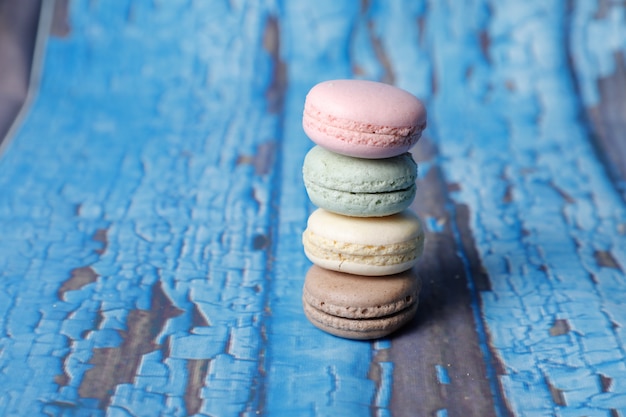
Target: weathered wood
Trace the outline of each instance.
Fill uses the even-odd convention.
[[[623,375],[613,364],[625,355],[623,334],[616,326],[623,321],[624,298],[608,295],[616,288],[624,288],[624,274],[596,263],[596,250],[607,250],[618,265],[624,263],[620,225],[624,216],[624,207],[594,155],[579,116],[582,109],[568,67],[566,20],[566,3],[490,2],[488,8],[478,1],[457,9],[440,2],[428,12],[426,31],[432,38],[432,60],[437,68],[437,90],[430,107],[433,136],[439,146],[441,165],[447,181],[458,185],[451,194],[454,202],[468,206],[469,225],[481,263],[490,279],[489,291],[480,291],[481,314],[490,344],[501,364],[498,379],[503,388],[506,404],[514,415],[609,415],[622,407],[614,393],[603,394],[598,384],[600,374]],[[476,37],[482,27],[487,35]],[[581,1],[579,8],[590,5]],[[492,39],[486,44],[479,39]]]
[[[163,413],[183,416],[189,411],[215,415],[253,413],[258,409],[264,341],[262,334],[268,257],[272,250],[270,224],[278,119],[269,109],[267,95],[272,74],[270,54],[261,48],[268,17],[266,6],[232,10],[207,4],[136,4],[71,2],[70,28],[62,39],[50,38],[41,90],[20,132],[11,140],[2,160],[2,242],[0,303],[2,335],[0,414],[58,414],[68,407],[93,416],[123,411],[143,416]]]
[[[157,343],[157,338],[170,319],[181,315],[183,311],[175,307],[164,291],[160,283],[156,283],[152,289],[150,310],[131,310],[128,314],[126,324],[127,330],[119,331],[122,343],[119,347],[95,348],[89,363],[94,366],[86,371],[78,389],[78,393],[81,397],[98,399],[100,409],[108,407],[118,385],[132,383],[138,372],[143,356],[159,349],[164,349],[163,357],[168,357],[167,341],[162,346]],[[191,380],[186,393],[186,402],[191,408],[198,409],[197,400],[192,400],[194,394],[197,390],[197,380],[201,374],[203,365],[193,361],[188,364],[191,369],[190,376]],[[97,330],[99,326],[95,326],[93,330]]]
[[[483,326],[482,321],[476,322],[473,313],[476,295],[471,294],[467,279],[476,279],[472,274],[478,267],[470,268],[470,264],[480,264],[475,256],[468,256],[466,249],[460,240],[458,210],[447,197],[447,188],[440,170],[436,162],[437,154],[435,146],[425,137],[416,148],[416,159],[425,171],[418,182],[418,196],[412,208],[423,217],[427,226],[427,243],[424,254],[417,269],[424,282],[424,290],[420,297],[420,307],[416,322],[393,338],[389,357],[395,365],[392,404],[393,414],[397,416],[422,415],[434,415],[445,412],[449,415],[480,416],[497,415],[494,397],[502,401],[500,389],[497,383],[496,365],[488,352],[483,352],[485,341],[479,340],[477,327]]]
[[[39,16],[40,0],[22,0],[18,5],[11,1],[3,0],[0,4],[0,143],[1,143],[26,99],[30,73],[35,44]]]
[[[587,107],[598,135],[610,138],[600,146],[619,186],[620,150],[621,79],[619,30],[626,24],[620,3],[467,1],[461,4],[432,1],[365,2],[337,1],[229,4],[176,2],[78,2],[59,2],[37,98],[0,160],[0,393],[0,414],[181,415],[425,415],[442,416],[499,415],[618,416],[624,414],[625,351],[624,206],[593,152],[580,113]],[[427,250],[418,268],[425,282],[418,319],[393,337],[371,343],[333,338],[310,325],[302,314],[300,297],[303,278],[309,265],[301,250],[300,236],[311,209],[300,176],[302,158],[311,145],[300,127],[305,92],[319,80],[359,77],[393,82],[424,99],[430,112],[428,133],[416,149],[421,175],[415,208],[428,226]],[[610,42],[593,42],[600,34],[613,34]],[[597,72],[589,62],[601,62]]]
[[[351,28],[360,17],[359,5],[354,2],[329,2],[319,5],[303,2],[284,3],[276,12],[280,36],[281,53],[287,82],[281,128],[279,169],[277,177],[276,222],[272,239],[275,257],[269,267],[271,272],[264,334],[268,338],[265,352],[262,415],[374,415],[388,413],[391,378],[389,362],[382,364],[387,346],[340,339],[322,332],[308,323],[302,311],[301,296],[303,280],[310,264],[304,256],[301,244],[301,235],[312,207],[305,192],[301,177],[302,161],[312,142],[304,135],[301,125],[302,110],[305,95],[312,86],[323,79],[350,77],[351,63],[346,59],[345,48],[349,43]],[[311,47],[305,54],[301,46],[310,42]]]
[[[623,32],[626,21],[624,11],[626,6],[622,3],[601,0],[589,3],[579,2],[571,11],[571,21],[568,27],[568,49],[571,65],[571,70],[580,93],[579,97],[585,109],[584,117],[588,124],[590,136],[600,158],[623,198],[626,198],[626,142],[624,132],[626,128],[626,101],[623,96],[626,89],[626,50]]]
[[[615,71],[610,75],[598,79],[598,87],[599,93],[602,98],[598,104],[587,109],[588,114],[599,146],[601,147],[600,152],[605,158],[608,172],[612,175],[613,179],[623,195],[626,195],[626,134],[626,101],[623,96],[626,89],[626,61],[624,52],[619,52],[615,54]]]

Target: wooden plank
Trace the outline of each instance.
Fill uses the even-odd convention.
[[[448,194],[459,190],[463,183],[446,183],[437,147],[430,139],[432,134],[437,135],[438,126],[430,121],[426,136],[417,146],[414,153],[419,163],[421,172],[414,209],[423,217],[428,227],[426,251],[417,268],[425,282],[417,321],[391,340],[387,358],[394,366],[392,402],[392,415],[472,415],[477,416],[504,415],[508,413],[498,382],[498,374],[502,372],[487,343],[483,322],[478,312],[477,291],[488,291],[490,284],[473,245],[471,231],[467,228],[468,210],[466,206],[456,204],[448,198]],[[439,72],[447,70],[435,68],[433,57],[433,39],[426,33],[433,27],[447,24],[447,15],[437,13],[437,8],[422,4],[403,5],[375,4],[371,12],[370,33],[378,39],[379,56],[385,55],[385,74],[392,74],[396,83],[424,99],[430,107],[437,96]],[[478,26],[473,34],[481,48],[484,27]]]
[[[275,258],[271,265],[271,290],[268,294],[268,316],[266,321],[267,349],[265,355],[265,378],[263,414],[270,415],[326,416],[335,415],[384,415],[389,408],[383,392],[391,383],[388,373],[376,373],[378,366],[375,359],[379,345],[337,338],[320,331],[306,320],[301,307],[301,294],[304,277],[310,265],[302,250],[301,237],[308,214],[314,209],[308,199],[301,179],[302,161],[312,142],[305,136],[301,126],[302,111],[305,95],[314,84],[324,79],[350,77],[351,65],[343,51],[350,38],[350,29],[359,17],[359,5],[353,1],[317,3],[293,2],[284,3],[276,12],[276,21],[280,30],[281,57],[284,62],[287,88],[284,103],[281,145],[280,173],[278,177],[276,231],[273,240],[275,247]],[[306,43],[310,47],[305,51],[299,46]]]
[[[596,263],[596,251],[608,251],[619,266],[624,263],[620,225],[624,218],[624,206],[593,152],[579,117],[580,107],[572,78],[568,77],[567,51],[560,39],[565,38],[566,11],[564,2],[507,4],[471,2],[454,9],[441,2],[430,9],[425,30],[431,46],[431,61],[437,70],[437,89],[430,106],[432,133],[439,147],[442,169],[447,181],[459,185],[451,195],[455,202],[469,207],[469,224],[481,262],[490,280],[489,290],[480,292],[481,311],[491,346],[502,366],[500,378],[507,405],[514,415],[619,415],[623,409],[617,384],[607,393],[598,381],[607,377],[612,381],[623,380],[624,335],[621,329],[624,307],[623,290],[625,283],[622,271]]]
[[[409,327],[393,338],[389,352],[389,360],[395,365],[392,403],[394,415],[435,415],[443,413],[450,415],[483,416],[495,415],[497,403],[500,414],[507,411],[498,401],[502,401],[497,380],[497,365],[487,353],[485,340],[481,340],[477,328],[484,323],[475,320],[473,306],[476,302],[467,281],[480,276],[470,274],[470,263],[477,263],[479,259],[465,255],[466,249],[460,241],[458,226],[463,219],[461,214],[462,208],[447,199],[447,186],[436,161],[437,153],[434,145],[426,137],[416,149],[416,158],[425,171],[418,182],[419,196],[413,207],[421,215],[428,227],[427,244],[424,255],[417,269],[425,283],[417,320]]]
[[[262,334],[270,228],[273,164],[278,116],[268,110],[266,95],[272,74],[270,53],[260,48],[267,23],[265,6],[233,9],[206,4],[97,3],[71,2],[68,36],[49,40],[41,90],[17,136],[11,142],[2,159],[2,262],[1,320],[2,336],[0,414],[62,414],[66,409],[92,415],[127,413],[136,415],[231,414],[253,412],[258,408],[263,339]]]

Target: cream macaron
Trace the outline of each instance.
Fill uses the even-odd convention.
[[[333,335],[353,339],[371,339],[383,337],[402,327],[414,317],[418,306],[418,298],[421,287],[421,279],[411,270],[397,274],[380,277],[361,276],[328,270],[313,265],[309,270],[305,279],[302,299],[305,315],[313,325]]]
[[[310,215],[302,238],[305,254],[309,260],[320,267],[336,271],[368,276],[381,276],[399,273],[413,267],[422,253],[424,245],[424,229],[418,216],[408,209],[390,216],[372,218],[366,217],[350,217],[338,214],[322,209],[318,209]]]

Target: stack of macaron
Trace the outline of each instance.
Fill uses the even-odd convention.
[[[317,327],[337,336],[355,339],[373,339],[388,335],[412,319],[416,312],[421,280],[412,270],[423,250],[424,233],[420,219],[409,208],[416,195],[417,166],[409,151],[419,139],[426,124],[426,114],[423,104],[407,91],[383,83],[360,80],[334,80],[320,83],[312,88],[306,98],[303,117],[303,128],[308,137],[316,144],[304,158],[303,178],[309,198],[318,208],[310,216],[302,238],[305,254],[314,265],[306,275],[303,291],[303,305],[306,316]]]

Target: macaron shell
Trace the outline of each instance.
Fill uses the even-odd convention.
[[[305,157],[303,165],[303,176],[305,183],[314,183],[329,189],[357,193],[378,193],[402,190],[409,188],[414,185],[417,178],[417,165],[410,153],[404,153],[395,157],[377,159],[375,160],[346,156],[329,151],[320,146],[313,146]]]
[[[421,281],[418,275],[413,271],[381,277],[362,276],[343,273],[329,270],[313,265],[307,273],[303,289],[303,298],[310,305],[316,309],[334,316],[353,319],[365,319],[378,318],[391,315],[406,309],[416,302],[421,288]]]
[[[380,338],[389,335],[407,324],[415,315],[419,304],[415,303],[409,308],[394,315],[381,318],[367,319],[350,319],[333,316],[316,309],[303,300],[303,308],[305,315],[312,324],[321,330],[333,335],[340,337],[358,340],[367,340]]]
[[[408,209],[394,215],[377,218],[363,218],[344,216],[320,208],[314,211],[308,218],[307,229],[318,236],[344,243],[373,246],[395,244],[410,241],[417,238],[423,240],[424,232],[421,221],[417,215]]]
[[[305,109],[315,109],[334,118],[359,123],[396,128],[408,128],[425,123],[426,117],[426,111],[421,101],[408,92],[391,85],[374,81],[346,79],[342,80],[328,80],[315,85],[308,93],[305,102]]]
[[[352,156],[375,159],[398,155],[408,151],[419,139],[426,124],[426,112],[422,102],[406,91],[387,84],[362,80],[334,80],[322,82],[313,87],[308,94],[305,102],[303,118],[303,128],[312,141],[334,152]]]

